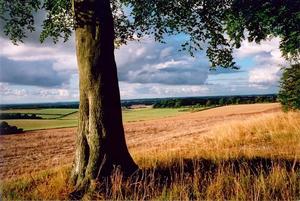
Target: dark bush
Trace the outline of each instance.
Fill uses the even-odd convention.
[[[3,121],[0,124],[0,135],[13,134],[22,133],[23,131],[23,129],[22,128],[18,128],[15,126],[10,126],[7,122]]]
[[[287,67],[283,69],[283,73],[280,84],[280,89],[278,97],[284,109],[287,110],[291,109],[293,110],[300,109],[300,64],[295,64],[288,67]]]
[[[0,119],[42,119],[42,117],[38,116],[35,114],[29,114],[13,113],[0,113]]]

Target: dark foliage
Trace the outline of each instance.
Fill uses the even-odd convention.
[[[300,52],[300,0],[234,0],[228,12],[226,23],[227,28],[226,29],[229,36],[234,43],[235,47],[239,48],[242,41],[246,38],[250,41],[258,43],[268,38],[271,36],[280,37],[280,48],[285,58],[296,61],[299,60]]]
[[[195,51],[205,49],[206,53],[210,60],[212,68],[218,66],[236,68],[232,53],[233,48],[239,48],[243,40],[247,39],[251,41],[259,42],[273,36],[281,38],[280,47],[283,54],[286,58],[295,60],[299,59],[300,39],[300,0],[216,0],[212,1],[202,0],[178,0],[174,1],[164,0],[155,1],[143,0],[113,0],[111,4],[114,21],[115,37],[115,43],[117,46],[123,44],[130,40],[140,39],[144,36],[153,36],[158,42],[165,42],[164,38],[169,35],[185,34],[187,40],[183,42],[181,50],[188,51],[192,56]],[[39,39],[43,41],[48,37],[52,38],[54,42],[58,42],[61,37],[64,41],[68,40],[76,26],[76,19],[74,19],[71,0],[47,0],[43,1],[37,0],[28,1],[10,0],[0,0],[0,19],[4,22],[3,32],[15,43],[20,42],[26,37],[29,32],[35,31],[35,13],[40,10],[45,11],[46,15],[42,25],[42,31]],[[229,38],[224,35],[226,33]]]
[[[279,95],[278,96],[280,101],[282,105],[285,110],[294,109],[300,109],[300,64],[294,64],[289,67],[283,68],[283,74],[281,79]]]
[[[7,122],[3,121],[0,124],[0,135],[13,134],[22,133],[23,131],[23,129],[22,128],[18,128],[15,126],[10,126]]]
[[[42,117],[38,116],[35,114],[29,114],[13,113],[0,113],[0,119],[42,119]]]
[[[204,107],[215,106],[219,106],[235,104],[243,104],[264,103],[273,103],[277,101],[277,96],[275,95],[255,95],[251,96],[227,96],[203,97],[183,98],[165,99],[159,100],[154,104],[154,108],[176,108],[184,106]]]

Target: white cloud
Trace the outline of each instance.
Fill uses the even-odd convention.
[[[209,63],[203,52],[196,54],[196,58],[190,57],[187,52],[177,52],[180,47],[180,39],[171,41],[167,44],[159,44],[148,38],[139,42],[130,42],[126,45],[116,50],[116,59],[119,73],[121,98],[142,98],[180,96],[195,96],[237,94],[251,94],[270,91],[270,87],[275,86],[280,76],[280,65],[286,62],[281,56],[278,38],[268,41],[263,42],[259,45],[254,43],[243,42],[242,47],[234,52],[235,57],[240,60],[247,58],[251,58],[251,68],[244,69],[242,68],[240,73],[234,73],[228,70],[220,69],[215,72],[209,72]],[[52,79],[53,85],[49,86],[40,84],[33,87],[29,85],[26,89],[24,82],[18,85],[10,84],[0,84],[0,93],[6,102],[36,102],[41,101],[46,102],[53,101],[78,100],[78,78],[74,44],[72,43],[55,45],[28,43],[17,46],[12,45],[8,40],[0,38],[1,51],[0,56],[20,63],[22,68],[9,68],[15,71],[18,69],[27,70],[27,73],[19,72],[24,78],[25,73],[28,77],[34,77],[34,74],[39,74],[41,79],[31,79],[25,83],[37,83],[43,81],[50,83],[45,76],[55,77]],[[34,62],[42,65],[42,68],[36,68],[29,63]],[[217,78],[218,82],[207,82],[208,74],[212,80]],[[25,68],[25,61],[30,64],[31,68]],[[236,80],[242,75],[242,80]]]
[[[243,41],[240,48],[235,50],[234,53],[235,57],[238,58],[243,58],[256,55],[262,53],[270,52],[274,51],[278,52],[279,49],[278,49],[280,41],[280,39],[278,38],[274,38],[267,40],[263,41],[259,44],[252,42],[248,42],[247,40]]]
[[[234,52],[236,58],[240,59],[248,57],[252,58],[254,63],[251,69],[249,69],[248,76],[249,87],[254,87],[260,89],[266,89],[271,86],[277,86],[281,75],[281,66],[286,65],[286,60],[283,58],[279,48],[280,38],[274,38],[269,40],[263,41],[259,44],[252,42],[244,41],[239,49]]]
[[[54,45],[49,46],[49,44],[38,44],[30,43],[14,45],[8,40],[0,37],[0,41],[1,49],[0,56],[5,57],[10,60],[17,61],[53,61],[55,70],[76,70],[77,68],[75,53],[75,48],[67,48],[68,44],[62,43]]]
[[[72,98],[72,96],[71,92],[67,89],[60,88],[58,89],[42,89],[38,91],[36,95],[38,95],[45,98],[48,98],[59,99],[57,100],[61,99],[65,99]]]
[[[160,58],[162,59],[171,55],[173,50],[175,49],[172,47],[166,47],[168,48],[164,48],[160,53]]]
[[[150,92],[151,92],[158,95],[157,96],[198,96],[204,93],[208,92],[208,90],[209,90],[207,86],[203,85],[195,86],[197,85],[191,86],[180,85],[178,86],[166,85],[164,86],[153,86],[150,88]]]
[[[195,58],[189,56],[187,52],[180,52],[175,47],[180,45],[180,41],[174,40],[167,44],[160,44],[151,39],[147,38],[139,42],[134,41],[128,43],[128,45],[122,47],[116,51],[116,58],[118,69],[119,80],[123,82],[134,83],[147,83],[173,85],[192,85],[205,83],[208,75],[209,65],[208,61],[202,54],[197,54]]]
[[[27,96],[27,91],[24,89],[14,89],[10,87],[9,86],[9,85],[5,83],[1,83],[0,81],[0,96],[15,96],[19,97],[23,96]]]
[[[253,86],[262,85],[271,85],[277,83],[280,78],[280,68],[279,66],[275,66],[271,64],[263,66],[260,66],[255,68],[249,71],[249,80],[250,84],[256,84]]]
[[[185,66],[190,64],[185,60],[180,60],[174,61],[176,60],[172,59],[171,60],[163,62],[153,65],[151,66],[154,68],[159,70],[160,69],[169,68],[167,67],[181,66]]]
[[[209,87],[205,85],[172,85],[150,84],[146,84],[132,83],[120,82],[120,86],[121,96],[122,99],[143,98],[165,97],[174,97],[195,96],[199,96],[207,94],[209,94]]]

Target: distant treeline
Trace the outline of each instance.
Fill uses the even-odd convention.
[[[42,119],[42,117],[40,117],[35,114],[29,114],[13,113],[0,113],[0,119]]]
[[[0,105],[0,109],[2,110],[15,109],[36,109],[53,108],[72,108],[76,109],[79,108],[79,102],[60,102],[56,103],[33,103],[27,104],[29,103],[23,104],[4,104]]]
[[[191,98],[178,98],[161,100],[157,102],[152,106],[155,108],[176,108],[186,106],[194,106],[198,107],[213,106],[219,106],[235,104],[243,104],[264,103],[272,103],[277,101],[277,95],[272,94],[270,95],[262,95],[256,96],[258,95],[248,96],[227,96],[213,97],[199,98],[195,97]]]
[[[129,107],[133,105],[153,105],[156,107],[176,107],[196,105],[202,106],[207,105],[215,105],[238,104],[243,104],[265,102],[276,102],[277,98],[277,94],[269,94],[265,95],[251,95],[229,96],[215,96],[197,97],[163,98],[155,98],[139,99],[135,99],[121,100],[122,107]],[[15,109],[27,109],[50,108],[72,108],[77,109],[79,106],[79,102],[60,102],[58,103],[44,103],[22,104],[4,104],[0,105],[0,110]]]

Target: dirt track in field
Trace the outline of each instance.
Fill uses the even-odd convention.
[[[197,139],[201,138],[210,128],[221,122],[235,120],[246,119],[262,113],[270,113],[277,112],[281,109],[278,103],[273,104],[262,104],[242,105],[226,106],[203,111],[179,115],[175,117],[128,123],[125,124],[125,130],[127,143],[131,153],[140,154],[146,149],[148,154],[159,149],[174,149],[179,141],[188,144],[197,143]],[[0,180],[14,178],[26,174],[30,174],[39,171],[71,163],[73,158],[74,152],[76,128],[65,128],[61,129],[50,129],[26,132],[23,134],[0,136]]]

